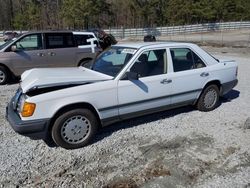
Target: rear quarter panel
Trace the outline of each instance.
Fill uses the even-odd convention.
[[[77,48],[76,51],[76,64],[78,64],[81,60],[86,59],[94,59],[96,56],[98,52],[98,50],[99,49],[95,48],[95,52],[93,54],[91,47],[92,46],[84,46],[86,47]]]
[[[227,83],[233,81],[237,79],[237,75],[236,75],[238,64],[234,61],[229,61],[231,62],[219,63],[215,64],[208,67],[208,71],[210,75],[210,79],[209,81],[215,80],[219,80],[221,84]]]

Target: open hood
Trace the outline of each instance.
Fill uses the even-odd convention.
[[[24,72],[21,76],[21,86],[23,93],[30,92],[38,89],[55,88],[61,88],[69,86],[79,85],[89,83],[108,80],[112,79],[113,77],[82,67],[75,67],[71,68],[46,68],[32,69]]]

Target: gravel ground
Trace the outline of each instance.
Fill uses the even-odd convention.
[[[239,64],[239,85],[223,98],[219,107],[212,112],[201,112],[189,107],[158,113],[115,124],[101,130],[96,139],[91,145],[77,150],[65,150],[61,148],[49,148],[41,141],[34,141],[15,133],[4,118],[6,105],[17,88],[18,84],[0,86],[0,152],[0,187],[147,187],[219,187],[246,188],[250,187],[250,129],[243,128],[247,119],[250,115],[249,99],[250,95],[250,65],[249,61],[250,55],[250,49],[221,48],[203,47],[218,58],[229,59],[235,59]]]

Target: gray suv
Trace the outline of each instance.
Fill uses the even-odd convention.
[[[90,61],[95,58],[97,54],[101,51],[97,46],[97,39],[93,33],[82,32],[60,31],[41,31],[39,32],[29,32],[24,34],[17,39],[11,40],[0,46],[0,85],[8,83],[12,78],[19,77],[24,71],[32,68],[55,67],[66,67],[79,66],[84,64]],[[79,38],[84,40],[82,43]]]

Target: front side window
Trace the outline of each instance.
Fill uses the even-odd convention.
[[[42,39],[40,34],[32,34],[27,36],[26,36],[15,43],[16,46],[18,50],[28,51],[31,50],[37,50],[42,49]]]
[[[174,72],[178,72],[182,71],[191,70],[193,69],[205,67],[205,63],[191,50],[187,48],[171,48],[170,51],[172,59]]]
[[[136,51],[137,50],[133,48],[119,47],[112,47],[107,50],[101,53],[97,58],[95,62],[92,67],[92,70],[115,77],[128,62],[134,54]]]
[[[6,47],[14,41],[14,39],[10,39],[12,40],[9,40],[0,46],[0,50],[4,49]]]
[[[138,73],[139,77],[144,77],[158,75],[167,73],[167,58],[166,51],[165,49],[161,49],[159,50],[152,50],[143,52],[139,57],[131,68],[130,71],[133,72]]]

